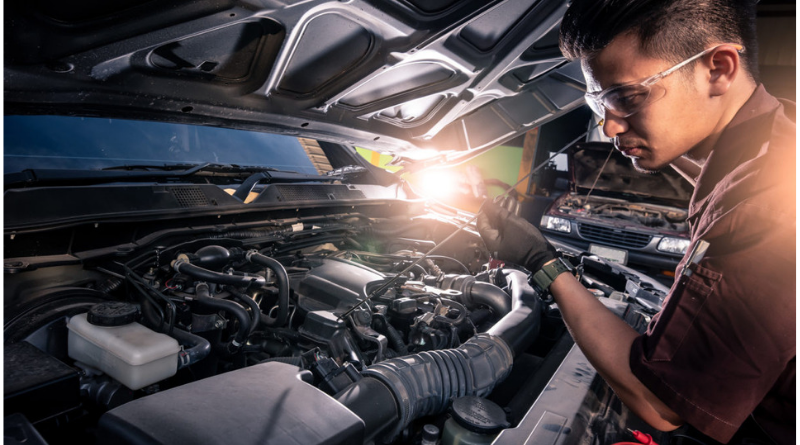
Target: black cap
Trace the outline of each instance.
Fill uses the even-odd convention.
[[[431,443],[434,443],[439,440],[440,432],[439,428],[432,424],[426,424],[423,428],[423,433],[422,437],[423,441],[427,441]]]
[[[137,306],[133,304],[124,302],[103,302],[95,305],[91,307],[87,316],[87,321],[91,324],[98,326],[110,327],[127,325],[138,320],[139,316],[139,310]]]
[[[506,418],[506,415],[502,408],[495,403],[483,398],[474,396],[466,396],[454,400],[451,409],[451,413],[458,424],[471,431],[481,434],[495,434],[510,426]]]

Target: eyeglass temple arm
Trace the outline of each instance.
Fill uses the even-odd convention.
[[[737,44],[721,44],[705,50],[680,63],[665,71],[649,79],[646,85],[652,84],[674,72],[679,69],[696,60],[715,50],[721,46],[726,45],[731,45],[735,47],[738,53],[742,53],[744,49],[743,45]]]

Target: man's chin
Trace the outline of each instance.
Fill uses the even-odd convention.
[[[634,167],[638,172],[649,174],[654,174],[659,172],[664,166],[659,166],[643,165],[646,164],[650,164],[647,162],[641,162],[644,161],[640,158],[632,158],[631,160]]]

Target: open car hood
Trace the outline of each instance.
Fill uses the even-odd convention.
[[[579,64],[566,62],[558,50],[558,28],[567,4],[566,0],[483,0],[259,1],[255,2],[126,0],[113,2],[37,1],[7,3],[5,11],[5,114],[65,114],[136,118],[265,130],[357,145],[409,159],[435,156],[444,151],[462,152],[491,147],[580,105],[585,87]]]
[[[636,170],[631,161],[614,148],[613,144],[600,142],[578,143],[568,151],[570,175],[573,189],[579,193],[584,193],[600,191],[635,196],[642,200],[655,199],[667,202],[681,208],[687,208],[693,192],[693,187],[672,168],[666,168],[654,174],[640,172]]]

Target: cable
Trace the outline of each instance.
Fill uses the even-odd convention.
[[[588,199],[595,187],[610,158],[613,153],[614,149],[612,148],[598,173],[592,186],[586,196],[584,201],[584,205],[588,203]]]
[[[130,281],[140,292],[144,291],[138,285],[145,286],[145,289],[151,292],[166,302],[169,309],[168,334],[172,336],[176,315],[176,306],[174,302],[159,291],[151,286],[150,284],[126,265],[122,265]],[[163,312],[159,311],[162,318],[162,323],[165,322]],[[148,295],[145,291],[144,295]],[[152,300],[151,303],[155,303]]]
[[[462,230],[476,221],[482,209],[483,203],[474,216],[461,225],[449,236],[415,261],[409,266],[401,272],[390,279],[369,295],[339,316],[336,320],[341,320],[355,311],[357,307],[366,302],[376,295],[380,295],[394,283],[401,276],[407,273],[413,268],[458,234]],[[595,125],[571,141],[538,166],[533,169],[526,175],[494,199],[496,200],[507,195],[521,183],[527,180],[559,154],[566,150],[599,125]]]
[[[707,445],[706,443],[698,439],[691,437],[687,435],[679,434],[674,434],[670,439],[670,444],[675,438],[687,439],[702,445]]]

